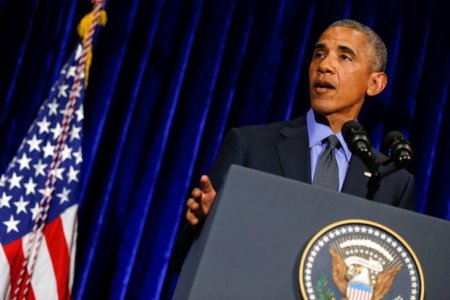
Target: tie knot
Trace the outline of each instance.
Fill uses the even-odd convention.
[[[338,138],[334,135],[331,135],[326,138],[327,145],[327,149],[332,149],[339,148],[340,144],[340,142]]]

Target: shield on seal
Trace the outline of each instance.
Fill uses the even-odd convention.
[[[372,299],[373,291],[373,287],[369,285],[359,282],[349,282],[346,293],[348,298],[348,300],[370,300]]]

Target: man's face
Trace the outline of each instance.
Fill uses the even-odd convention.
[[[350,28],[344,27],[332,27],[323,32],[315,46],[314,52],[309,69],[309,78],[310,98],[312,109],[317,113],[323,116],[337,115],[346,119],[355,119],[359,113],[371,80],[371,63],[370,58],[372,53],[367,51],[372,51],[367,45],[366,37],[361,33]]]

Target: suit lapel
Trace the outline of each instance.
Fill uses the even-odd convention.
[[[367,186],[369,178],[366,174],[368,173],[368,169],[362,161],[362,160],[355,155],[352,155],[346,177],[342,188],[342,192],[361,197],[365,199],[367,192]]]
[[[295,120],[296,124],[291,127],[287,126],[280,130],[280,134],[286,137],[277,144],[277,150],[283,176],[311,184],[311,162],[309,144],[308,133],[306,123],[306,118],[302,118]],[[360,197],[365,198],[367,193],[367,185],[370,178],[364,174],[369,170],[358,156],[352,155],[346,177],[342,188],[342,192]]]
[[[310,153],[308,141],[308,134],[306,124],[296,127],[285,127],[279,132],[286,138],[277,143],[277,150],[283,176],[311,184],[311,172]]]

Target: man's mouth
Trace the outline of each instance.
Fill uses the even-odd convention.
[[[324,80],[316,80],[314,84],[314,88],[325,89],[335,89],[334,85],[328,81]]]
[[[336,89],[334,85],[330,82],[326,80],[316,80],[313,84],[314,92],[317,94],[324,94]]]

